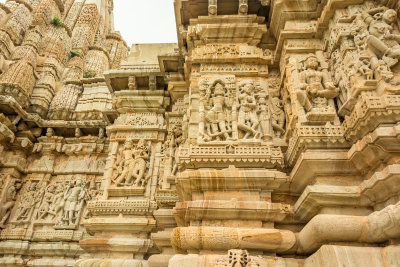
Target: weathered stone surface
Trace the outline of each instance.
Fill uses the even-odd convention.
[[[113,25],[113,0],[9,0],[0,5],[0,266],[38,266],[239,267],[400,266],[399,250],[400,230],[400,34],[398,14],[400,7],[399,1],[333,0],[327,1],[305,0],[174,0],[178,44],[136,44],[129,48]]]

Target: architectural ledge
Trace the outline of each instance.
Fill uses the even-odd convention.
[[[362,182],[360,186],[361,194],[361,202],[365,205],[369,205],[373,206],[379,203],[384,202],[393,197],[398,197],[400,194],[400,164],[394,164],[388,166],[381,171],[374,173],[371,178]]]
[[[208,145],[200,145],[202,146],[191,145],[188,147],[179,147],[179,165],[181,169],[187,169],[198,168],[204,166],[213,166],[221,168],[227,167],[231,165],[238,167],[274,168],[281,168],[283,165],[283,155],[280,148],[268,145],[251,146],[251,145],[219,144],[214,146]]]
[[[360,191],[358,186],[344,186],[322,185],[311,185],[307,187],[299,198],[294,206],[294,214],[296,219],[302,222],[307,222],[320,212],[325,208],[332,208],[330,212],[334,211],[337,214],[348,214],[349,211],[353,215],[367,215],[372,212],[372,209],[368,209],[364,207],[360,207]]]
[[[130,232],[128,233],[148,232],[152,231],[156,226],[156,222],[154,219],[150,219],[142,217],[137,217],[135,218],[127,216],[126,217],[122,216],[117,216],[113,217],[93,217],[82,222],[85,226],[88,233],[103,232],[105,231],[110,232]]]
[[[290,175],[290,191],[299,194],[309,185],[314,183],[317,176],[339,176],[337,175],[353,176],[360,175],[360,171],[356,169],[352,162],[347,158],[347,151],[343,150],[336,150],[324,150],[323,152],[320,150],[312,150],[302,153],[292,171]]]
[[[175,217],[179,226],[189,226],[191,221],[214,220],[249,220],[268,222],[279,222],[284,220],[288,216],[293,215],[293,210],[290,205],[278,203],[273,203],[265,201],[249,201],[227,200],[196,200],[194,201],[178,202],[174,209]]]
[[[192,200],[194,192],[214,191],[217,188],[223,191],[257,191],[262,190],[273,191],[281,186],[281,184],[287,182],[288,178],[285,173],[279,171],[268,169],[263,169],[243,170],[233,167],[220,170],[213,169],[203,170],[187,170],[179,174],[176,179],[177,183],[177,190],[180,200]]]

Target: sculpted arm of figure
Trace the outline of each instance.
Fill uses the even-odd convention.
[[[84,198],[86,190],[81,188],[80,194],[79,195],[78,200],[82,200]]]
[[[399,43],[400,43],[400,35],[397,31],[396,33],[390,34],[390,33],[386,35],[385,36],[386,39],[389,39],[394,40]]]
[[[64,196],[64,200],[66,200],[70,195],[71,191],[71,187],[69,186],[67,190],[66,192],[65,190]]]
[[[373,21],[375,20],[372,16],[376,14],[377,13],[385,11],[388,8],[384,7],[381,7],[377,8],[371,9],[367,11],[364,11],[361,15],[363,19],[368,25]]]
[[[299,89],[306,90],[308,86],[307,82],[306,81],[306,76],[305,71],[301,71],[303,72],[299,73]]]
[[[325,89],[336,89],[334,85],[334,84],[329,76],[329,73],[327,73],[323,72],[322,75],[322,79],[324,86]]]

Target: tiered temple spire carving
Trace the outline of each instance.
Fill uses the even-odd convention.
[[[173,0],[178,43],[134,44],[129,48],[113,23],[114,2],[110,0],[8,0],[0,6],[0,266],[49,266],[236,267],[399,266],[400,241],[400,156],[400,53],[399,2],[386,0],[325,0]]]

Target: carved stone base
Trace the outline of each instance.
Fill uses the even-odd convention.
[[[328,109],[323,111],[319,110],[314,110],[313,108],[313,110],[307,113],[306,118],[308,122],[323,123],[329,122],[333,122],[337,116],[335,110],[331,109]]]
[[[250,267],[259,267],[282,266],[301,267],[304,263],[304,259],[289,259],[273,257],[260,257],[250,256],[246,250],[238,250],[229,250],[225,255],[221,254],[213,255],[197,255],[193,254],[185,255],[176,255],[171,258],[169,262],[169,267],[193,266],[201,267],[229,267],[233,266]]]
[[[76,262],[74,266],[77,267],[82,267],[103,266],[123,267],[125,266],[136,267],[147,267],[148,265],[147,261],[143,260],[127,259],[87,259],[83,260],[80,260]]]
[[[108,192],[109,196],[138,196],[143,195],[143,194],[145,191],[145,187],[120,187],[112,186],[108,188]]]

